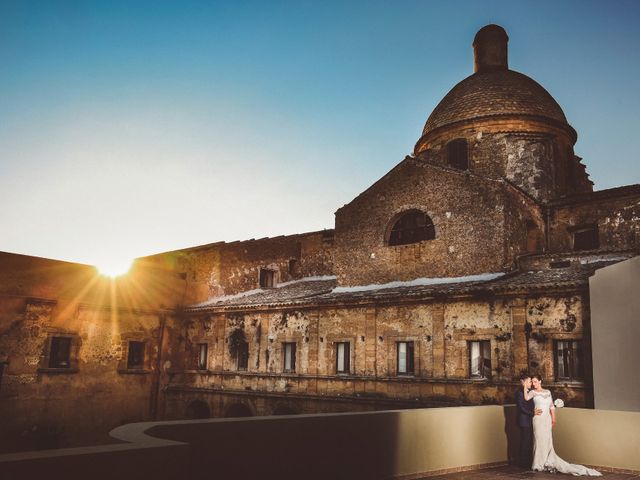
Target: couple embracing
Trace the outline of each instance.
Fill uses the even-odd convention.
[[[552,429],[556,422],[555,408],[550,391],[542,388],[542,377],[536,374],[530,377],[527,373],[520,376],[521,387],[516,393],[516,400],[518,415],[518,424],[520,428],[520,448],[518,462],[522,467],[536,471],[548,471],[564,473],[575,475],[596,476],[601,476],[600,472],[581,465],[571,464],[558,457],[554,451],[552,435]]]

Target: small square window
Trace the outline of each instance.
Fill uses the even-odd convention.
[[[554,346],[555,353],[554,357],[556,380],[582,380],[584,377],[583,373],[582,350],[582,342],[575,340],[556,340]]]
[[[285,373],[290,373],[295,372],[296,366],[296,342],[287,342],[283,344],[283,369]]]
[[[447,144],[447,152],[449,164],[454,168],[462,170],[467,170],[469,167],[468,151],[467,142],[465,139],[455,139]]]
[[[128,346],[127,364],[127,368],[130,369],[142,368],[144,365],[145,342],[139,341],[129,341]]]
[[[245,342],[240,342],[237,346],[237,370],[242,371],[247,371],[248,369],[249,351],[249,347],[248,342],[244,341]]]
[[[260,270],[260,276],[259,280],[261,288],[271,288],[275,287],[275,271],[270,269],[262,268]]]
[[[336,373],[341,374],[346,374],[350,373],[350,342],[337,342],[336,345]]]
[[[196,366],[197,370],[207,370],[208,364],[208,343],[199,343],[197,346],[197,362]]]
[[[589,250],[598,249],[600,245],[599,240],[598,228],[594,225],[590,226],[587,226],[573,230],[573,250]]]
[[[67,337],[52,337],[49,358],[49,368],[70,368],[71,364],[70,360],[71,346],[71,338]]]
[[[491,348],[490,341],[486,340],[480,341],[469,341],[469,348],[470,377],[475,378],[491,378]]]
[[[410,375],[414,373],[414,342],[410,341],[402,341],[397,343],[397,371],[398,375]]]
[[[296,275],[298,272],[298,260],[294,258],[293,258],[289,260],[288,265],[288,273],[291,275]]]

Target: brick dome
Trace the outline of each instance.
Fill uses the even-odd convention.
[[[542,118],[561,123],[568,126],[566,118],[561,108],[549,93],[538,83],[526,75],[507,69],[488,69],[478,71],[455,85],[436,107],[428,119],[423,130],[423,136],[438,128],[459,122],[490,117],[509,116],[526,116]]]

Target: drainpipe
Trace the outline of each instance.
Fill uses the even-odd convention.
[[[4,371],[5,366],[8,366],[9,364],[10,363],[6,360],[4,361],[0,361],[0,386],[1,388],[1,383]]]
[[[544,252],[546,253],[549,251],[550,247],[549,231],[550,227],[550,218],[551,214],[550,211],[550,207],[546,206],[544,207],[545,217],[545,247]]]
[[[151,390],[150,414],[152,420],[157,420],[158,410],[158,406],[161,383],[161,375],[163,352],[163,347],[166,323],[166,315],[160,315],[160,327],[158,343],[158,351],[155,370],[153,374],[153,380]]]
[[[526,370],[528,373],[530,368],[529,347],[530,336],[532,329],[532,324],[527,321],[529,320],[525,320],[524,329],[525,336],[526,356],[526,363],[527,365]]]

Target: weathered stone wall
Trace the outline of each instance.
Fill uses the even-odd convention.
[[[505,190],[505,230],[507,234],[504,246],[505,250],[505,267],[513,269],[519,257],[524,254],[542,252],[545,247],[545,233],[546,229],[543,211],[535,201],[511,187]]]
[[[550,251],[554,252],[569,251],[573,249],[573,243],[571,229],[576,226],[594,224],[598,226],[600,248],[608,250],[623,250],[636,249],[640,247],[640,194],[634,191],[626,192],[622,188],[620,194],[616,194],[616,189],[612,189],[610,196],[607,191],[597,192],[591,197],[581,198],[558,205],[551,209],[549,234],[550,238]]]
[[[156,255],[147,258],[174,265],[175,270],[186,280],[187,286],[183,305],[195,304],[211,298],[260,288],[259,283],[260,268],[267,268],[276,271],[276,284],[304,277],[328,275],[333,275],[333,230],[324,230],[310,233],[227,243],[223,242]]]
[[[542,375],[544,384],[555,384],[554,341],[561,340],[582,340],[584,352],[582,360],[585,371],[585,380],[574,385],[561,381],[556,383],[554,390],[556,396],[560,395],[565,401],[574,404],[582,402],[592,406],[591,391],[586,392],[580,387],[586,384],[588,388],[591,383],[590,341],[590,334],[585,333],[589,327],[588,301],[585,303],[584,294],[577,293],[572,295],[560,296],[541,296],[529,299],[526,304],[528,322],[531,326],[531,332],[528,342],[529,370]]]
[[[396,280],[409,280],[421,277],[453,277],[500,271],[505,267],[504,246],[505,238],[504,185],[467,173],[436,167],[416,159],[407,158],[369,189],[336,212],[335,268],[339,285],[362,285],[384,283]],[[410,209],[419,209],[428,214],[435,225],[435,239],[407,245],[389,246],[385,243],[394,220],[399,214]]]
[[[532,119],[514,119],[486,119],[448,127],[432,133],[418,143],[416,150],[418,156],[426,155],[430,162],[443,166],[448,166],[446,145],[452,140],[460,138],[467,140],[469,160],[469,170],[475,173],[493,178],[504,178],[542,203],[572,193],[591,192],[592,186],[584,166],[573,153],[573,144],[575,140],[566,130],[555,125]]]
[[[60,447],[98,442],[109,442],[107,431],[125,422],[147,420],[153,417],[161,380],[158,362],[161,337],[166,351],[174,324],[164,306],[171,306],[181,289],[179,279],[170,274],[163,275],[157,268],[145,271],[145,267],[134,267],[129,280],[111,280],[98,276],[93,267],[18,255],[0,254],[0,361],[6,362],[0,387],[0,422],[3,426],[3,434],[0,439],[0,451]],[[71,338],[70,364],[68,368],[49,368],[48,360],[51,340],[53,336]],[[145,366],[139,371],[126,371],[127,344],[130,339],[145,342]]]
[[[208,371],[179,373],[171,381],[172,388],[196,387],[201,394],[230,395],[225,404],[239,395],[264,396],[272,399],[256,410],[267,415],[274,399],[304,399],[312,403],[320,399],[344,398],[356,403],[375,399],[385,402],[416,402],[422,406],[441,401],[452,403],[498,403],[510,401],[516,378],[522,369],[541,373],[551,387],[573,406],[590,402],[584,391],[590,380],[568,384],[556,382],[553,357],[554,340],[586,339],[584,321],[588,316],[581,292],[525,297],[483,297],[420,304],[356,307],[347,306],[297,311],[229,312],[196,317],[186,324],[182,354],[189,356],[189,345],[204,341],[211,343]],[[490,341],[491,379],[470,379],[469,341]],[[398,341],[413,341],[415,351],[415,372],[411,375],[397,375],[397,345]],[[249,369],[240,372],[230,344],[239,330],[249,345]],[[345,375],[335,373],[336,342],[350,342],[351,373]],[[295,342],[297,346],[296,372],[283,373],[282,342]],[[175,414],[178,407],[166,407]],[[532,328],[527,332],[527,322]],[[219,406],[214,411],[223,412]]]

